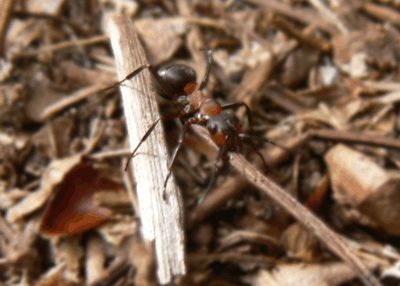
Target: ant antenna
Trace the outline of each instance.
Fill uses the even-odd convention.
[[[254,136],[247,134],[242,133],[238,136],[242,139],[247,139],[247,141],[245,143],[249,144],[253,150],[261,159],[263,163],[265,169],[268,170],[268,166],[269,167],[264,157],[259,151],[256,147],[253,142],[253,140],[257,140],[262,141],[282,149],[283,150],[288,151],[286,152],[291,153],[291,149],[290,151],[287,147],[281,145],[262,137],[256,136]]]
[[[262,137],[250,135],[248,134],[241,133],[240,135],[239,133],[239,137],[243,139],[254,140],[262,141],[280,148],[290,153],[291,153],[291,150],[288,148],[284,146],[274,142],[268,139]]]
[[[143,65],[133,71],[127,75],[121,80],[120,80],[105,88],[99,91],[100,92],[98,93],[103,92],[116,87],[120,85],[126,81],[133,78],[134,77],[140,73],[145,69],[150,67],[150,65],[148,64],[144,65]]]
[[[210,49],[200,49],[203,50],[206,52],[207,62],[206,71],[204,75],[203,79],[199,87],[199,90],[203,90],[207,85],[211,68],[212,60],[212,50]]]

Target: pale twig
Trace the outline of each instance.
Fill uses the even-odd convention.
[[[161,284],[171,283],[173,276],[185,274],[184,253],[184,238],[181,200],[179,191],[172,176],[164,190],[164,181],[168,173],[168,153],[161,124],[159,124],[140,147],[140,153],[130,162],[136,181],[136,190],[139,203],[143,237],[147,240],[154,241],[158,272],[158,279]],[[152,88],[151,73],[146,69],[120,86],[130,145],[132,149],[136,146],[153,122],[160,118],[155,92]],[[123,78],[139,67],[147,64],[144,51],[136,30],[128,16],[114,16],[109,19],[107,26],[116,63],[118,78]]]

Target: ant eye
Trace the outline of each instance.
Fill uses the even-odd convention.
[[[159,69],[157,73],[164,84],[168,85],[169,89],[178,95],[186,94],[185,89],[189,85],[196,85],[196,74],[194,70],[190,67],[182,64],[174,64],[172,65],[166,66]]]

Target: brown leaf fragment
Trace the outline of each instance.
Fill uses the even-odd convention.
[[[94,194],[100,191],[109,190],[120,190],[120,184],[110,180],[105,177],[98,171],[91,166],[85,163],[81,163],[68,172],[59,187],[57,192],[52,200],[47,207],[41,221],[40,229],[42,233],[50,235],[69,235],[81,233],[89,229],[94,228],[105,222],[106,219],[112,215],[111,210],[97,205],[94,199]]]
[[[169,59],[176,52],[183,42],[180,36],[184,34],[187,31],[188,27],[187,21],[181,17],[174,17],[176,18],[154,19],[147,18],[136,21],[135,24],[147,50],[149,60],[156,65]]]
[[[336,145],[326,154],[325,159],[328,167],[335,200],[342,205],[347,205],[355,208],[367,216],[381,228],[389,234],[396,235],[400,235],[400,211],[398,207],[400,200],[400,177],[398,173],[397,174],[387,171],[374,162],[370,157],[349,148],[343,145]]]

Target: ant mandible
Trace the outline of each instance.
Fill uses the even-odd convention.
[[[180,118],[183,125],[179,138],[178,143],[173,152],[169,166],[169,172],[164,182],[164,189],[172,173],[172,167],[184,142],[185,135],[191,125],[196,124],[205,126],[208,130],[212,139],[219,148],[214,171],[209,186],[213,181],[218,168],[216,163],[220,160],[227,161],[227,152],[241,152],[242,148],[242,139],[252,137],[241,132],[241,125],[239,120],[235,114],[230,109],[245,107],[250,127],[252,129],[252,117],[248,105],[243,102],[222,105],[216,100],[203,91],[207,85],[210,73],[212,61],[212,50],[206,50],[207,64],[204,76],[199,86],[196,83],[197,78],[196,73],[191,67],[183,64],[173,64],[164,66],[158,69],[149,64],[141,66],[129,74],[123,79],[117,82],[108,88],[112,88],[137,75],[145,69],[149,69],[156,82],[159,95],[174,102],[178,110],[176,114],[168,117],[176,118]],[[132,152],[126,164],[125,170],[127,170],[130,161],[135,155],[140,146],[147,138],[162,118],[158,118],[149,128]],[[262,155],[251,145],[256,153],[260,156],[266,167],[266,163]],[[263,138],[263,140],[273,144],[273,143]]]

